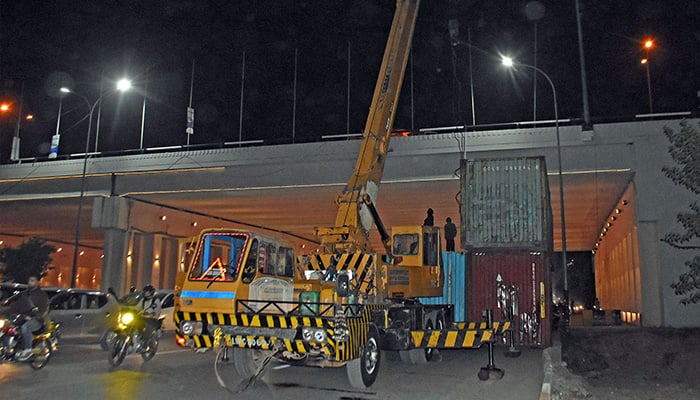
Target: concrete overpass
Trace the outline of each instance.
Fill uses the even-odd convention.
[[[171,286],[178,263],[178,238],[192,237],[204,226],[248,227],[286,233],[301,246],[314,246],[314,227],[333,224],[336,208],[333,201],[352,172],[360,141],[348,138],[311,143],[166,152],[109,157],[88,158],[81,220],[79,270],[79,286],[124,289],[130,285],[152,282]],[[643,316],[645,326],[700,326],[698,307],[681,307],[669,286],[684,268],[686,255],[658,241],[666,233],[677,229],[674,216],[696,198],[664,177],[660,167],[671,164],[662,127],[678,128],[679,119],[597,124],[591,132],[572,125],[560,127],[568,251],[596,251],[597,292],[604,307]],[[393,138],[379,195],[379,211],[387,226],[420,223],[428,206],[436,210],[436,223],[441,224],[448,215],[457,221],[459,180],[456,175],[461,157],[476,158],[527,156],[546,156],[554,220],[555,251],[561,249],[559,211],[560,202],[555,128],[551,126],[495,130],[477,130],[466,133],[427,130],[418,135]],[[63,250],[55,256],[50,283],[69,285],[84,158],[48,161],[33,160],[0,166],[0,240],[11,246],[33,236],[43,237]]]

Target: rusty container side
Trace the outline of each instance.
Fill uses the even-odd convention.
[[[462,249],[467,250],[483,248],[519,249],[551,251],[552,241],[552,220],[549,190],[544,157],[522,157],[518,158],[462,160],[460,168],[460,205],[461,229],[460,236]]]
[[[467,288],[468,320],[482,320],[482,311],[488,309],[493,310],[494,319],[503,319],[506,315],[497,294],[497,278],[500,274],[502,284],[515,289],[517,296],[517,312],[514,318],[514,339],[516,344],[545,347],[550,345],[552,324],[550,312],[552,308],[551,281],[549,270],[551,253],[534,251],[510,251],[486,249],[469,252],[467,260]],[[534,325],[536,330],[527,330]],[[534,335],[529,333],[535,331]]]

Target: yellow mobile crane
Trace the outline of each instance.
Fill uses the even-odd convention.
[[[405,362],[426,363],[438,348],[475,348],[495,342],[495,336],[509,329],[509,322],[454,322],[452,305],[422,305],[418,297],[442,295],[443,280],[441,264],[439,229],[431,226],[413,226],[393,227],[390,235],[380,220],[375,203],[387,153],[394,116],[410,48],[420,0],[397,0],[397,5],[354,172],[337,201],[338,211],[334,227],[315,229],[321,244],[319,252],[299,257],[300,262],[293,263],[294,250],[288,242],[256,233],[232,230],[203,230],[178,298],[174,315],[178,344],[195,348],[220,348],[225,359],[231,353],[237,373],[244,378],[256,377],[271,359],[302,366],[345,367],[352,387],[365,388],[373,384],[378,374],[381,350],[397,350]],[[373,223],[377,226],[386,253],[383,258],[371,250],[369,233]]]

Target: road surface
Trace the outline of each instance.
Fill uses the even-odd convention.
[[[542,350],[523,348],[520,358],[504,358],[502,348],[495,348],[495,366],[504,370],[505,374],[502,380],[480,381],[477,376],[479,369],[488,363],[487,347],[477,350],[442,350],[437,360],[425,365],[410,365],[401,362],[395,352],[383,352],[379,375],[374,385],[363,391],[349,386],[344,368],[303,368],[271,363],[261,378],[246,388],[231,364],[219,364],[219,374],[226,389],[218,382],[214,368],[215,354],[211,352],[201,353],[176,347],[172,334],[165,334],[156,357],[145,364],[139,355],[129,355],[119,368],[110,368],[106,354],[95,344],[64,340],[59,344],[59,352],[55,354],[44,369],[37,371],[22,363],[0,363],[0,391],[3,399],[48,399],[165,400],[203,398],[208,400],[235,399],[375,400],[477,399],[484,400],[521,399],[533,400],[539,398],[543,376],[542,363]]]

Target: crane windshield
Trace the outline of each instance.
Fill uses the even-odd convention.
[[[240,232],[212,232],[206,233],[200,238],[199,250],[195,257],[189,276],[189,280],[202,281],[236,281],[242,262],[243,251],[248,241],[248,235]]]

